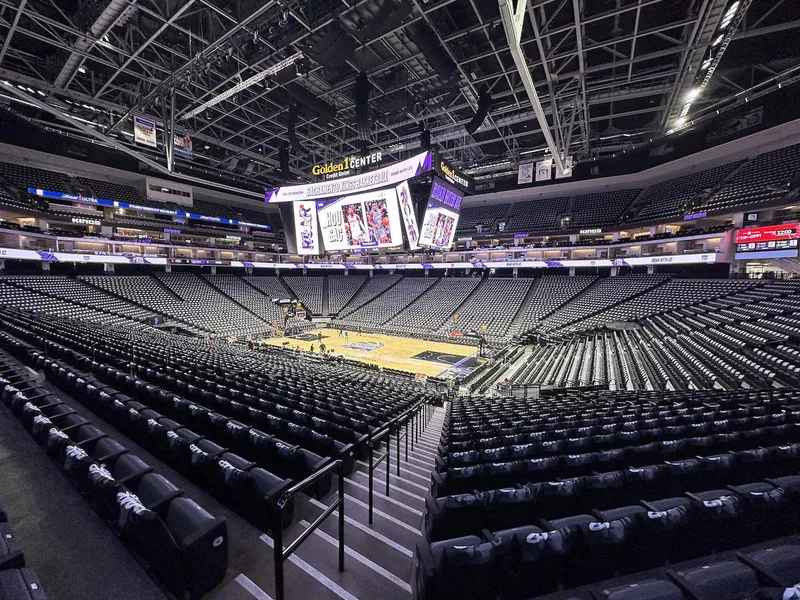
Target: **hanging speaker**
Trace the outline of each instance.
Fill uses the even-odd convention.
[[[362,71],[356,77],[354,85],[354,98],[356,123],[356,127],[360,140],[368,140],[368,133],[370,125],[369,120],[369,102],[370,86],[366,72]]]
[[[298,110],[297,105],[290,105],[288,113],[287,130],[288,137],[293,149],[299,154],[305,154],[306,152],[305,148],[300,144],[296,134],[296,124],[298,116]]]
[[[466,132],[473,135],[482,124],[486,118],[491,107],[493,100],[488,91],[484,89],[484,90],[480,92],[478,106],[473,117],[465,126]]]
[[[290,178],[289,155],[289,149],[286,143],[282,143],[279,149],[279,157],[281,176],[285,178]]]
[[[429,150],[431,147],[431,137],[430,130],[425,127],[424,125],[420,124],[420,148],[423,150]]]

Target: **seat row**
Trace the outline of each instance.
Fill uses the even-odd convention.
[[[483,528],[510,527],[533,516],[555,518],[593,508],[609,508],[629,503],[698,491],[712,486],[719,487],[791,473],[800,469],[800,442],[728,453],[707,455],[676,461],[666,461],[641,467],[629,467],[600,473],[594,472],[579,476],[530,482],[490,490],[458,493],[440,497],[428,496],[424,518],[425,530],[429,539],[436,540],[479,532]]]
[[[597,510],[564,518],[531,520],[535,524],[434,542],[418,541],[416,553],[416,598],[496,598],[498,593],[504,597],[530,597],[555,591],[561,586],[568,589],[627,573],[634,573],[737,548],[796,532],[800,523],[800,476],[794,475],[771,480],[713,490],[608,510]],[[717,596],[721,598],[734,598],[743,596]]]
[[[27,376],[6,361],[0,360],[0,397],[81,491],[153,572],[178,597],[189,593],[192,598],[200,598],[214,588],[224,579],[227,568],[228,548],[227,524],[224,517],[214,517],[162,475],[153,472],[153,468],[46,390],[29,381]],[[1,342],[5,345],[10,341],[3,333]]]
[[[39,580],[34,570],[26,567],[25,556],[14,534],[2,504],[0,504],[0,600],[47,600]]]

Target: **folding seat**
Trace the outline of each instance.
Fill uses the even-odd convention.
[[[599,508],[604,508],[617,506],[624,501],[624,489],[626,484],[625,471],[610,471],[608,472],[591,474],[583,477],[582,488],[580,494],[580,498],[583,504],[586,509]]]
[[[678,587],[682,589],[686,595],[694,600],[727,600],[753,598],[761,587],[756,572],[741,562],[737,561],[725,561],[717,563],[698,567],[683,571],[667,571],[668,575]]]
[[[769,449],[763,448],[755,448],[747,450],[742,450],[736,453],[737,461],[737,475],[743,481],[757,481],[769,476],[771,457],[771,453]]]
[[[548,481],[541,484],[540,492],[539,517],[544,518],[556,518],[576,513],[584,507],[580,496],[583,490],[584,478],[578,477],[555,481]]]
[[[471,465],[463,467],[456,467],[448,469],[443,474],[433,470],[431,475],[434,488],[432,494],[436,497],[455,494],[468,493],[477,487],[483,487],[484,476],[486,471],[486,465],[481,464],[479,465]]]
[[[173,499],[183,496],[184,491],[180,489],[162,475],[154,473],[149,473],[144,475],[136,481],[129,482],[126,487],[139,498],[142,504],[149,510],[153,511],[162,517],[166,515],[167,508]]]
[[[14,535],[10,526],[6,521],[0,524],[0,572],[6,569],[20,569],[25,567],[25,557]]]
[[[632,518],[626,517],[613,521],[601,522],[594,515],[580,514],[569,517],[552,520],[542,520],[542,525],[545,530],[551,531],[556,530],[561,531],[568,530],[567,539],[576,536],[576,541],[570,546],[562,579],[563,586],[567,588],[597,581],[613,576],[617,567],[619,548],[624,544],[635,526],[635,522]]]
[[[660,461],[660,444],[657,442],[650,442],[646,444],[630,447],[628,451],[628,461],[631,466],[637,467],[652,464]]]
[[[692,519],[697,536],[693,543],[698,546],[702,554],[709,554],[713,551],[721,552],[736,547],[741,544],[742,514],[744,510],[740,496],[729,489],[717,489],[707,491],[687,494],[692,502]]]
[[[353,472],[355,465],[355,452],[352,444],[345,444],[335,439],[329,435],[322,434],[312,430],[308,430],[308,440],[307,447],[323,456],[328,456],[333,458],[342,460],[343,464],[344,474],[349,476]]]
[[[70,436],[78,446],[88,451],[92,447],[101,439],[107,437],[105,433],[93,425],[88,424],[80,427]]]
[[[648,520],[644,521],[644,535],[650,552],[657,552],[665,560],[670,563],[679,562],[700,556],[706,552],[698,540],[702,539],[704,533],[694,526],[693,518],[695,509],[692,500],[686,497],[674,497],[664,499],[640,502],[648,511]]]
[[[665,461],[677,461],[691,456],[689,444],[685,438],[680,439],[670,440],[664,440],[660,442],[660,451],[661,459]]]
[[[714,436],[706,435],[708,436],[693,437],[687,438],[688,447],[687,451],[690,456],[706,455],[711,454],[715,451],[714,440]]]
[[[661,483],[665,494],[670,495],[676,495],[691,491],[695,491],[704,487],[704,464],[699,458],[673,461],[664,461],[661,473],[662,477]]]
[[[69,435],[71,431],[75,431],[82,426],[90,423],[91,422],[76,413],[72,413],[65,415],[53,415],[48,418],[65,433]]]
[[[556,591],[564,569],[564,556],[571,548],[577,538],[573,530],[568,528],[557,531],[547,531],[535,526],[528,525],[494,532],[490,538],[495,547],[496,558],[499,563],[500,591],[501,597],[526,598]]]
[[[427,537],[432,542],[479,532],[484,528],[491,526],[491,519],[489,515],[489,503],[492,498],[490,492],[479,492],[474,494],[457,494],[434,499],[430,495],[426,499],[425,522]]]
[[[438,470],[441,471],[449,467],[465,466],[478,463],[479,455],[478,450],[469,450],[471,451],[459,452],[451,452],[445,457],[435,456],[435,462]]]
[[[210,430],[209,415],[211,412],[208,408],[196,404],[190,403],[186,414],[185,424],[189,427],[191,427],[203,434],[208,434]]]
[[[620,430],[614,433],[614,441],[613,446],[617,448],[623,448],[640,444],[641,440],[641,433],[637,430],[632,431],[626,430]]]
[[[771,447],[772,452],[771,471],[769,477],[777,477],[789,474],[800,469],[800,444],[795,443],[776,446]]]
[[[142,505],[134,494],[121,494],[120,526],[123,537],[129,540],[159,579],[178,597],[183,597],[188,592],[191,598],[199,599],[219,584],[224,578],[227,567],[228,546],[226,520],[221,517],[215,518],[190,499],[183,497],[174,498],[166,508],[163,519]],[[138,517],[133,519],[128,516],[134,512]]]
[[[496,578],[495,543],[483,541],[479,536],[467,536],[429,544],[423,541],[417,542],[416,560],[415,597],[419,600],[447,599],[460,600],[467,598],[478,600],[490,600],[496,597]]]
[[[568,454],[564,455],[561,468],[563,475],[570,477],[574,477],[589,474],[596,467],[597,453],[590,452],[579,454]]]
[[[646,579],[637,582],[593,591],[593,596],[599,600],[686,600],[686,597],[680,588],[668,581],[656,579]]]
[[[36,574],[33,570],[25,568],[0,570],[0,598],[6,598],[16,600],[46,600],[46,595]]]
[[[758,542],[770,537],[776,537],[786,533],[786,517],[785,513],[798,508],[789,506],[789,499],[784,489],[765,482],[755,482],[753,483],[729,487],[740,499],[740,510],[743,514],[740,520],[738,535],[741,541],[739,545]]]
[[[638,467],[630,467],[624,470],[625,484],[621,491],[620,500],[620,504],[634,503],[640,500],[647,500],[663,496],[663,489],[661,483],[662,472],[664,467],[663,464],[657,464]]]
[[[772,547],[745,554],[737,553],[737,558],[757,573],[762,580],[773,586],[780,588],[794,588],[800,580],[800,546],[793,544],[786,544]]]
[[[750,477],[744,477],[740,474],[738,456],[734,453],[725,453],[700,457],[699,459],[702,464],[702,470],[703,474],[702,481],[703,486],[714,488],[721,487],[742,481],[748,481]]]

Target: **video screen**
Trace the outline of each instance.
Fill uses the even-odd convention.
[[[453,186],[434,176],[433,183],[424,218],[420,238],[420,246],[430,247],[440,249],[446,249],[452,246],[460,214],[460,210],[463,199],[463,193]]]
[[[363,248],[384,248],[402,245],[402,233],[397,201],[397,192],[394,188],[350,196],[331,201],[319,210],[319,216],[325,251],[352,250]]]
[[[293,204],[296,240],[297,246],[297,253],[301,255],[316,255],[320,254],[320,245],[318,237],[317,218],[317,208],[314,201],[298,201]]]
[[[396,187],[401,213],[409,245],[409,250],[415,250],[419,248],[419,230],[411,191],[408,182],[404,182]]]
[[[795,223],[771,226],[746,228],[737,230],[736,235],[736,248],[735,259],[762,258],[794,258],[798,256],[798,238],[800,238],[800,224]]]

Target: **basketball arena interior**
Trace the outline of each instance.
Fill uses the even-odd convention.
[[[796,0],[0,0],[0,600],[525,600],[800,600],[800,6]]]

